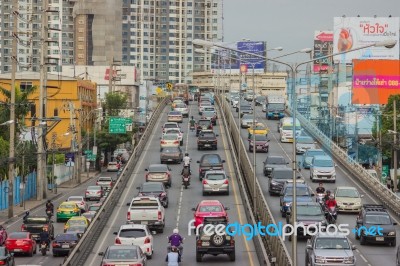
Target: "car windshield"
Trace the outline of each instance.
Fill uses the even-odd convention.
[[[165,134],[180,134],[181,133],[180,130],[176,129],[170,129],[166,131]]]
[[[208,117],[212,117],[216,114],[212,111],[203,111],[203,116]]]
[[[328,159],[316,159],[318,160],[314,160],[313,165],[319,167],[333,167],[334,165],[332,160]]]
[[[55,241],[67,241],[65,242],[72,241],[78,241],[79,238],[78,237],[76,234],[60,234],[56,236]]]
[[[179,136],[176,134],[164,134],[163,137],[164,140],[177,140]]]
[[[346,238],[327,238],[323,237],[325,238],[317,238],[315,244],[315,248],[318,249],[337,249],[335,250],[342,249],[350,249],[350,247],[349,243]]]
[[[75,208],[76,205],[74,204],[63,204],[59,206],[61,207],[59,208],[71,209]]]
[[[186,108],[186,105],[181,103],[179,104],[178,105],[177,103],[176,108]]]
[[[269,103],[268,105],[268,109],[273,109],[284,110],[285,108],[284,103]]]
[[[33,224],[44,224],[48,223],[47,217],[30,217],[28,216],[27,220],[26,218],[26,223]]]
[[[146,237],[146,231],[144,229],[140,229],[138,228],[136,229],[124,229],[120,230],[119,235],[119,237],[126,238],[137,238]]]
[[[251,115],[245,115],[241,118],[244,120],[253,120],[253,116]]]
[[[142,185],[141,192],[152,192],[163,191],[162,185],[161,184],[153,183],[147,183]]]
[[[174,116],[180,116],[181,114],[181,112],[171,112],[167,115]]]
[[[86,224],[85,220],[79,219],[70,219],[67,223],[70,225],[78,225],[82,226],[86,225]]]
[[[291,169],[286,169],[288,170],[274,170],[273,173],[273,178],[276,179],[292,179],[293,176],[292,171]]]
[[[9,238],[12,239],[24,239],[28,238],[28,233],[24,232],[13,232],[9,234]]]
[[[365,219],[365,223],[369,224],[380,225],[390,225],[392,224],[390,219],[389,215],[383,214],[369,214],[371,215],[366,215]]]
[[[266,141],[267,139],[268,138],[264,135],[255,134],[254,138],[255,138],[256,141]]]
[[[359,196],[359,194],[357,190],[353,189],[338,189],[336,195],[336,197],[341,197],[358,198]]]
[[[323,150],[317,151],[319,150],[309,151],[311,150],[307,151],[307,155],[305,156],[310,157],[311,157],[319,155],[325,155],[325,152]]]
[[[265,97],[263,96],[258,96],[257,95],[256,100],[260,102],[261,101],[265,101]]]
[[[210,138],[214,138],[215,137],[214,133],[209,132],[208,134],[208,132],[206,133],[199,134],[202,136],[200,137]]]
[[[69,196],[68,201],[83,201],[83,197],[70,197]]]
[[[206,179],[211,180],[222,180],[226,179],[225,175],[223,174],[207,174],[206,177]]]
[[[166,124],[165,123],[164,128],[177,128],[179,127],[175,124]]]
[[[308,137],[299,137],[295,140],[297,140],[297,143],[306,144],[314,144],[314,140],[312,138]]]
[[[101,190],[101,186],[90,186],[86,189],[89,190]]]
[[[163,148],[162,151],[164,153],[179,153],[179,148],[177,147],[169,147],[167,148]]]
[[[321,207],[317,206],[311,206],[297,205],[297,215],[300,216],[315,216],[322,215],[322,212]]]
[[[212,205],[210,206],[200,206],[200,210],[198,211],[203,212],[222,212],[222,210],[221,206]]]
[[[281,128],[284,130],[293,130],[293,125],[286,125]],[[301,130],[301,126],[297,125],[296,128],[296,130]]]
[[[305,187],[296,187],[296,196],[308,196],[310,195],[308,189]],[[287,187],[285,195],[286,194],[288,196],[292,196],[293,194],[293,187]]]
[[[220,164],[221,164],[221,161],[219,156],[217,155],[207,155],[209,156],[204,156],[202,159],[201,164],[205,165]]]
[[[78,225],[73,225],[69,227],[67,231],[68,232],[72,232],[76,231],[83,232],[86,230],[86,226]]]
[[[89,211],[96,211],[100,209],[100,206],[93,206],[93,205],[89,207]]]
[[[266,161],[266,164],[286,164],[286,162],[284,158],[282,157],[268,157]]]
[[[166,165],[153,165],[149,166],[149,172],[167,172],[168,170]]]
[[[98,182],[111,182],[112,180],[112,178],[110,177],[100,177],[98,180]]]
[[[206,120],[201,120],[197,123],[200,125],[209,125],[210,123],[210,121]]]

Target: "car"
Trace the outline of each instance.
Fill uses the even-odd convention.
[[[223,206],[223,205],[220,201],[216,200],[202,200],[197,206],[196,208],[192,208],[192,211],[194,211],[194,225],[196,229],[200,224],[203,224],[204,218],[207,217],[223,217],[228,218],[228,215],[226,211],[230,209],[228,208]]]
[[[76,233],[80,239],[86,231],[88,227],[83,225],[77,225],[73,224],[75,225],[70,225],[65,231],[65,233]]]
[[[173,122],[166,122],[162,127],[162,133],[166,133],[164,132],[168,129],[179,129],[180,131],[180,128],[178,124],[179,123]]]
[[[19,253],[28,254],[31,258],[37,251],[37,245],[36,241],[32,237],[31,233],[27,232],[13,232],[8,235],[7,241],[6,239],[5,243],[5,247],[9,252],[14,253]]]
[[[246,114],[253,114],[253,110],[252,106],[248,105],[243,105],[241,106],[240,107],[240,117],[242,117]]]
[[[260,95],[255,98],[255,102],[256,106],[262,106],[266,101],[266,97],[262,95]]]
[[[109,162],[107,166],[107,172],[117,172],[119,170],[118,163],[116,162]]]
[[[280,194],[280,209],[282,216],[282,217],[286,217],[286,213],[292,204],[293,200],[293,182],[286,182],[284,185]],[[296,186],[296,196],[297,202],[312,202],[315,200],[312,198],[314,194],[311,189],[307,184],[303,183],[297,183]]]
[[[338,187],[335,189],[334,196],[337,203],[337,211],[340,212],[356,212],[358,213],[361,209],[362,203],[362,199],[363,195],[360,195],[356,187]]]
[[[80,216],[81,212],[81,210],[78,205],[74,202],[62,202],[57,209],[56,220],[56,222],[60,222],[65,220],[69,220],[72,217],[76,216]]]
[[[96,212],[89,211],[84,213],[81,215],[89,220],[89,222],[92,222],[93,219],[96,214]]]
[[[288,163],[283,156],[278,155],[274,155],[272,156],[267,156],[265,160],[263,163],[264,167],[263,168],[263,172],[266,177],[270,176],[274,168],[278,168],[287,167]]]
[[[147,259],[146,255],[143,252],[140,246],[136,245],[112,245],[108,246],[105,252],[99,252],[98,255],[103,257],[102,258],[100,266],[116,265],[120,265],[121,261],[126,265],[133,265],[142,266],[146,265]]]
[[[316,149],[316,143],[311,137],[303,136],[297,136],[296,139],[296,154],[304,154],[307,149]]]
[[[204,154],[199,161],[196,162],[199,163],[199,176],[200,182],[204,176],[206,171],[211,170],[223,170],[223,163],[225,163],[225,160],[222,160],[220,156],[217,154]]]
[[[160,154],[160,160],[161,164],[174,162],[177,163],[181,163],[183,160],[183,153],[180,147],[164,147],[166,148],[162,148]]]
[[[99,176],[96,182],[96,186],[101,186],[103,190],[111,190],[111,189],[113,186],[114,182],[112,178],[113,177],[107,176]],[[104,192],[103,195],[104,197]]]
[[[68,232],[70,233],[66,233],[58,234],[55,238],[52,243],[52,252],[54,257],[56,257],[62,255],[68,255],[70,252],[76,245],[79,241],[79,235],[76,233]]]
[[[163,148],[168,147],[178,147],[180,146],[179,135],[177,134],[163,134],[160,141],[160,152]]]
[[[212,149],[217,150],[217,146],[218,142],[217,138],[219,135],[214,133],[212,130],[203,130],[199,132],[197,143],[197,148],[198,150],[205,149]]]
[[[326,155],[326,153],[321,149],[307,149],[303,155],[302,162],[303,168],[308,169],[310,168],[312,161],[312,160],[314,156],[322,155]]]
[[[208,119],[199,119],[197,123],[196,124],[196,138],[199,135],[200,131],[205,130],[213,130],[213,128],[212,121]]]
[[[204,108],[204,112],[213,112],[215,115],[215,119],[218,119],[218,115],[215,107],[213,106],[205,106]]]
[[[95,213],[101,208],[102,204],[103,203],[97,203],[90,205],[87,212],[90,212]]]
[[[176,134],[178,135],[178,139],[180,142],[180,146],[184,145],[183,144],[183,131],[180,130],[182,129],[176,128],[169,128],[171,129],[166,129],[164,133],[162,134]]]
[[[96,200],[100,200],[103,196],[103,190],[101,186],[95,185],[97,186],[88,186],[85,192],[85,201]]]
[[[153,237],[150,231],[146,225],[136,224],[130,224],[126,225],[121,225],[118,232],[114,232],[114,235],[116,235],[115,241],[115,245],[135,245],[139,246],[146,255],[148,259],[151,259],[153,254]]]
[[[80,216],[78,217],[71,217],[64,226],[64,234],[67,231],[70,226],[75,226],[73,225],[81,226],[85,226],[86,228],[88,227],[90,223],[86,217]]]
[[[319,229],[319,225],[326,227],[328,223],[325,216],[325,212],[320,204],[316,202],[300,202],[295,205],[297,206],[296,213],[296,220],[297,224],[302,224],[307,228],[306,232],[303,227],[297,227],[297,238],[309,237],[312,235],[308,235],[307,232],[314,233]],[[291,224],[294,228],[293,223],[292,212],[292,208],[290,207],[286,215],[286,224]],[[292,235],[289,235],[289,241],[293,240],[292,239]]]
[[[356,266],[356,258],[353,252],[357,247],[351,245],[351,243],[347,237],[342,233],[331,233],[321,232],[312,237],[307,242],[305,253],[305,265],[309,265],[313,266],[324,265],[332,261],[332,265],[343,265]]]
[[[161,182],[145,182],[140,186],[136,188],[140,191],[138,193],[138,197],[145,196],[151,196],[158,197],[161,203],[164,208],[168,208],[168,202],[169,204],[168,196],[168,192],[163,183]]]
[[[288,181],[292,181],[293,179],[293,171],[292,169],[287,167],[281,168],[276,167],[270,172],[272,173],[268,176],[269,178],[269,182],[268,190],[270,195],[273,195],[277,194],[279,195],[283,188],[285,183]],[[296,177],[300,178],[300,175]]]
[[[397,249],[396,256],[396,266],[400,266],[400,244]]]
[[[225,171],[218,170],[214,171],[215,170],[208,170],[210,171],[206,171],[204,177],[202,181],[203,190],[202,191],[203,196],[208,194],[217,193],[224,193],[229,196],[229,177],[225,172]]]
[[[253,101],[254,97],[255,97],[254,92],[251,92],[247,91],[244,96],[244,99],[247,101]]]
[[[231,103],[232,107],[236,109],[239,103],[240,97],[238,96],[236,96],[232,98]]]
[[[21,226],[21,231],[23,231],[31,233],[31,237],[36,241],[40,241],[40,233],[43,232],[44,228],[47,228],[49,234],[51,238],[54,237],[54,226],[52,220],[46,215],[30,215],[23,219],[23,223]]]
[[[187,118],[189,115],[189,110],[186,104],[182,103],[177,103],[174,108],[174,111],[178,111],[181,112],[182,116]]]
[[[266,135],[262,135],[256,134],[253,136],[252,136],[248,139],[249,143],[249,152],[253,152],[253,150],[255,145],[255,150],[257,153],[257,151],[266,152],[268,153],[269,149],[269,140]],[[254,138],[255,140],[255,144],[254,146]]]
[[[360,245],[364,245],[368,243],[381,244],[388,244],[392,246],[392,247],[396,247],[396,228],[397,222],[394,222],[390,216],[388,211],[383,205],[373,204],[363,204],[361,210],[358,215],[356,219],[356,224],[355,228],[356,232],[355,238],[360,241]],[[371,226],[375,228],[378,226],[382,228],[381,235],[369,234],[369,232],[366,232]]]
[[[211,121],[214,126],[216,125],[216,121],[217,117],[216,112],[212,111],[205,111],[205,110],[202,112],[202,116],[201,119],[207,119],[211,120]],[[208,108],[208,107],[204,107],[204,109],[209,109]]]
[[[335,183],[336,181],[336,169],[335,169],[337,165],[335,164],[330,156],[326,155],[323,156],[319,155],[313,157],[310,168],[310,178],[312,182],[319,181],[326,181]]]
[[[171,187],[172,183],[171,174],[171,169],[165,164],[152,164],[147,168],[144,170],[147,172],[145,178],[147,183],[148,182],[160,182],[164,183],[165,186],[170,187]]]
[[[82,213],[86,211],[87,211],[88,206],[86,202],[84,197],[82,196],[71,196],[66,200],[69,202],[74,202],[78,205],[82,212]]]
[[[0,265],[13,266],[15,265],[14,257],[13,253],[12,253],[9,251],[3,246],[1,246],[0,249]]]
[[[228,254],[230,261],[235,261],[235,241],[233,236],[227,235],[225,231],[221,234],[216,234],[215,231],[216,226],[221,225],[228,226],[228,221],[226,217],[205,217],[203,222],[205,226],[208,224],[214,225],[214,231],[211,230],[211,232],[204,229],[204,227],[200,228],[198,235],[196,235],[196,261],[201,262],[204,255],[211,255],[216,256],[222,254]]]
[[[254,125],[252,124],[248,129],[249,138],[252,134],[263,135],[267,135],[269,133],[269,129],[262,123],[257,123]]]
[[[257,119],[253,120],[253,115],[243,115],[241,119],[241,128],[249,128],[253,122],[258,123],[258,120]]]
[[[182,123],[183,121],[183,116],[181,112],[177,111],[170,111],[167,116],[167,121],[170,122],[175,122]]]
[[[171,110],[175,110],[174,109],[177,105],[178,104],[184,104],[184,102],[183,98],[175,98],[172,103],[171,106]]]
[[[205,107],[211,107],[212,105],[213,104],[209,101],[201,101],[199,104],[199,115],[202,115],[203,112]]]

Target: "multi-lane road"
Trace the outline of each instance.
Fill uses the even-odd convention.
[[[256,174],[270,208],[276,221],[286,223],[286,219],[281,217],[279,205],[279,196],[270,196],[268,192],[268,178],[263,176],[263,162],[267,155],[281,155],[285,157],[288,162],[292,162],[293,144],[289,143],[281,143],[279,135],[277,131],[277,120],[267,120],[264,113],[262,112],[261,107],[256,107],[256,114],[257,120],[265,124],[269,127],[270,131],[268,135],[270,140],[269,144],[270,146],[268,154],[256,153]],[[361,246],[358,240],[355,240],[354,236],[350,235],[349,240],[358,248],[355,252],[357,260],[357,265],[395,265],[396,247],[377,245],[369,245]],[[349,170],[344,168],[339,162],[335,162],[339,165],[336,169],[336,183],[325,183],[324,186],[327,190],[333,191],[337,186],[347,186],[356,187],[363,196],[363,203],[379,204],[379,202],[375,197],[371,195],[358,183]],[[345,214],[339,213],[337,223],[344,224],[349,224],[350,229],[354,228],[356,220],[356,214]],[[297,253],[298,265],[305,265],[305,257],[306,239],[299,239]],[[309,178],[309,170],[302,169],[301,174],[303,178],[315,192],[318,183],[312,183]],[[248,133],[246,129],[241,129],[241,135],[246,147],[248,148]],[[286,240],[286,247],[291,254],[291,242]],[[235,121],[238,121],[238,115],[232,107],[231,110],[236,118]],[[247,148],[248,157],[252,160],[252,155]],[[303,156],[297,155],[297,161],[301,161]],[[397,237],[400,232],[397,226],[396,227]],[[393,215],[392,218],[396,219]]]

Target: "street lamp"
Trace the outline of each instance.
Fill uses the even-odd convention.
[[[9,125],[14,123],[14,120],[11,120],[4,122],[0,124],[0,126],[2,126]]]
[[[197,45],[206,47],[210,47],[214,46],[223,48],[246,54],[251,56],[260,58],[281,64],[285,65],[290,68],[292,79],[291,89],[292,91],[292,98],[293,120],[293,156],[292,162],[293,168],[293,196],[292,209],[293,225],[295,225],[297,214],[296,178],[297,163],[296,152],[295,145],[296,147],[296,115],[297,109],[296,90],[296,77],[299,66],[323,59],[338,55],[344,54],[355,51],[371,47],[380,47],[393,48],[397,42],[397,40],[389,40],[378,42],[352,49],[347,51],[335,53],[298,63],[293,66],[289,64],[275,59],[271,59],[257,54],[241,51],[234,49],[222,46],[206,40],[196,39],[192,41],[193,45]],[[297,239],[295,236],[292,240],[292,257],[293,266],[297,266]],[[257,180],[253,180],[253,195],[255,198],[256,181]],[[254,197],[254,202],[256,200]],[[255,169],[252,170],[255,172]]]

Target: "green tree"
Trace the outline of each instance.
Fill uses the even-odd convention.
[[[108,116],[118,116],[119,110],[122,109],[126,109],[128,102],[127,95],[115,92],[113,93],[106,93],[105,96],[105,101],[103,107],[107,112]]]
[[[4,178],[8,173],[8,167],[7,169],[9,154],[8,155],[9,150],[9,142],[5,140],[0,136],[0,180],[4,179]]]

